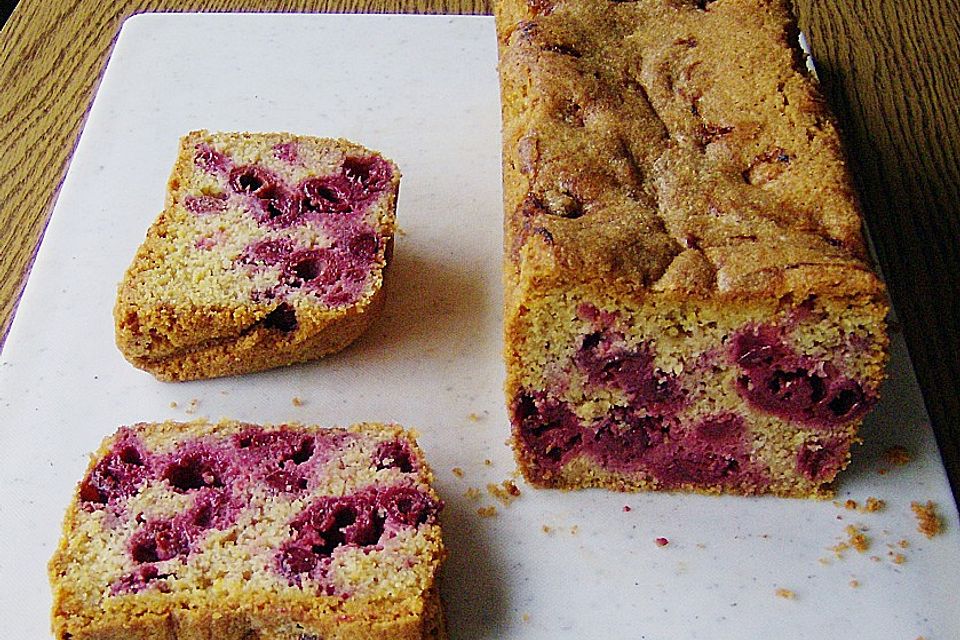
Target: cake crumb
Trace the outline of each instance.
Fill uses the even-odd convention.
[[[906,562],[906,556],[901,553],[896,553],[891,551],[889,554],[893,563],[898,565],[902,564]]]
[[[863,553],[869,549],[870,545],[870,539],[863,533],[863,529],[859,529],[853,525],[849,525],[844,529],[848,536],[848,540],[847,541],[850,546],[860,553]]]
[[[451,473],[455,476],[461,479],[464,475],[462,468],[458,467],[454,467],[451,469]]]
[[[481,492],[479,488],[473,487],[469,487],[464,494],[465,497],[471,500],[478,500],[481,496]]]
[[[861,585],[860,584],[859,580],[855,579],[851,579],[849,582],[849,586],[852,588],[857,588]]]
[[[855,500],[849,499],[847,499],[843,506],[848,510],[857,510],[858,506],[858,504]]]
[[[577,535],[579,531],[579,527],[578,525],[574,525],[570,527],[570,531],[571,535]]]
[[[294,396],[291,400],[292,405],[296,407],[300,407],[304,405],[304,404],[303,400],[299,397],[298,396]]]
[[[868,497],[862,511],[868,513],[873,513],[883,511],[886,507],[886,503],[884,500],[873,497]]]
[[[657,537],[654,542],[659,547],[664,547],[668,545],[669,544],[669,540],[667,538],[663,537]]]
[[[916,501],[911,503],[911,509],[915,515],[917,520],[917,530],[928,538],[932,538],[942,532],[942,522],[936,511],[936,504],[930,500],[924,505]]]
[[[901,539],[897,544],[900,548],[904,549],[909,548],[910,544],[910,542],[906,539]]]
[[[507,506],[515,499],[520,496],[520,490],[513,481],[508,479],[503,481],[500,485],[493,483],[487,483],[487,491],[504,505]]]
[[[885,450],[883,454],[884,460],[890,464],[896,466],[904,466],[912,460],[912,456],[908,450],[902,445],[895,445]]]
[[[185,409],[185,413],[190,414],[194,414],[199,404],[199,400],[195,398],[190,400],[189,406]]]
[[[467,415],[469,421],[475,423],[480,421],[481,417],[480,415],[475,412],[472,412]]]
[[[522,614],[521,618],[524,623],[529,623],[529,622],[531,618],[530,614],[526,612]]]
[[[477,509],[477,513],[480,517],[487,518],[492,517],[497,515],[497,511],[496,507],[491,505],[483,507]]]
[[[550,534],[553,532],[553,528],[548,525],[544,524],[543,524],[541,528],[542,532],[546,534]]]
[[[484,461],[483,461],[485,466],[492,466],[493,462],[489,459],[484,459]]]
[[[175,401],[171,401],[169,404],[170,408],[174,409],[178,407],[178,403]]]
[[[632,510],[630,506],[628,505],[624,505],[622,510],[624,511],[622,512],[629,512]]]
[[[796,595],[795,592],[789,589],[780,587],[776,589],[775,593],[777,597],[788,599],[796,599]]]

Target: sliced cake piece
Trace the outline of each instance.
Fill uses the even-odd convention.
[[[886,291],[870,265],[861,229],[861,218],[833,119],[803,65],[795,24],[785,0],[635,0],[500,0],[497,10],[504,127],[506,392],[517,460],[526,478],[537,485],[567,488],[661,489],[821,497],[847,462],[860,422],[878,399],[886,359]]]
[[[184,137],[169,184],[165,209],[151,226],[121,284],[115,309],[117,345],[130,362],[164,380],[185,380],[243,373],[309,360],[344,348],[362,333],[382,306],[383,277],[391,254],[400,174],[396,166],[380,155],[351,142],[283,134],[211,133],[196,131]]]
[[[168,639],[271,640],[340,639],[433,639],[445,637],[436,576],[445,555],[438,518],[441,502],[431,487],[433,476],[412,436],[396,425],[369,424],[327,429],[298,425],[262,426],[233,422],[166,423],[126,426],[104,441],[79,485],[65,519],[63,536],[49,567],[54,598],[53,631],[58,640]]]

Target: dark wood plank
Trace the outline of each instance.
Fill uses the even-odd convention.
[[[913,361],[956,499],[960,494],[960,2],[938,2],[796,0],[796,8],[803,30],[807,33],[826,94],[842,122],[852,170],[856,176],[868,226]]]

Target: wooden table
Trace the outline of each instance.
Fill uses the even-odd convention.
[[[883,271],[905,335],[956,496],[960,495],[960,14],[954,0],[862,0],[854,3],[831,0],[794,0],[802,29],[807,33],[828,98],[844,126],[849,154]],[[0,34],[0,139],[4,149],[0,162],[0,345],[7,332],[18,299],[118,30],[126,16],[145,11],[237,11],[490,13],[491,2],[480,0],[260,0],[22,0]]]

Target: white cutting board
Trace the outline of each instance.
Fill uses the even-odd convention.
[[[47,638],[50,599],[45,566],[58,538],[61,516],[92,450],[119,425],[144,420],[232,417],[255,422],[303,421],[338,425],[364,420],[396,421],[418,428],[447,506],[442,519],[450,554],[442,587],[453,639],[648,638],[860,638],[900,640],[960,638],[960,540],[957,514],[901,338],[894,334],[891,374],[880,408],[867,419],[855,460],[840,486],[840,499],[884,498],[886,511],[861,514],[828,502],[657,494],[536,491],[521,483],[522,496],[506,508],[486,493],[486,484],[506,480],[514,471],[501,388],[501,251],[500,124],[493,21],[482,17],[243,15],[142,15],[126,21],[70,167],[0,363],[0,637]],[[114,347],[111,311],[117,282],[160,206],[180,135],[194,128],[291,132],[352,138],[393,158],[404,172],[398,213],[401,226],[384,315],[355,346],[324,361],[256,375],[185,384],[163,384],[127,365]],[[929,540],[919,534],[909,504],[935,500],[945,521],[945,533]],[[842,541],[847,524],[867,526],[872,548],[837,559],[828,548]],[[901,468],[885,464],[882,452],[894,443],[908,447],[914,460]],[[910,541],[900,565],[888,555],[901,539]],[[476,509],[495,504],[498,515],[481,519]],[[484,492],[480,501],[464,496],[471,486]],[[796,597],[779,597],[776,589],[789,589]]]

